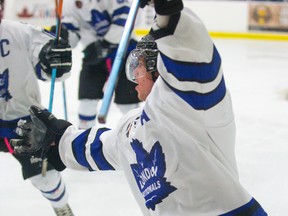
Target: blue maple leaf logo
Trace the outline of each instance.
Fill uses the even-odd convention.
[[[7,68],[1,75],[0,73],[0,98],[4,98],[4,99],[6,102],[12,98],[12,97],[8,89],[9,85],[9,72]]]
[[[136,139],[132,139],[131,145],[133,149],[136,154],[137,164],[130,164],[139,189],[146,202],[146,207],[149,209],[155,210],[156,205],[162,202],[162,200],[168,196],[171,193],[177,189],[177,188],[171,185],[164,176],[166,171],[165,155],[164,154],[161,146],[158,140],[153,146],[149,154],[143,147],[142,143]]]

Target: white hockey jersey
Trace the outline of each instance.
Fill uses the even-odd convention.
[[[41,69],[38,56],[44,44],[54,38],[43,30],[30,25],[8,20],[2,20],[0,26],[0,45],[1,53],[0,70],[0,137],[14,138],[16,135],[14,131],[20,118],[25,119],[29,118],[29,112],[28,110],[31,105],[36,105],[40,106],[40,95],[37,78],[45,81],[48,78]]]
[[[62,24],[69,30],[69,41],[72,47],[76,46],[80,38],[84,48],[91,43],[98,40],[99,38],[103,38],[109,42],[113,44],[119,44],[124,28],[125,24],[130,8],[130,3],[126,0],[121,1],[113,0],[84,0],[78,1],[72,0],[68,0],[64,1],[63,8],[63,17]]]
[[[65,0],[63,4],[63,16],[62,23],[66,28],[69,32],[69,37],[68,39],[71,46],[74,47],[81,41],[84,50],[90,43],[97,41],[99,39],[104,39],[109,42],[113,44],[119,44],[123,33],[125,24],[129,13],[131,4],[131,0],[92,0],[82,0],[78,1],[72,0]],[[144,16],[144,12],[140,9],[138,12],[137,18],[134,26],[140,25]],[[132,39],[137,40],[136,34],[132,34]]]
[[[239,183],[234,151],[235,141],[235,124],[230,95],[226,87],[221,67],[221,59],[203,24],[194,13],[187,11],[181,13],[170,18],[167,29],[157,29],[157,23],[164,21],[161,17],[157,20],[153,29],[150,33],[156,40],[159,51],[157,67],[161,76],[157,80],[143,107],[133,110],[123,117],[115,129],[100,128],[99,125],[85,131],[80,131],[71,126],[66,130],[61,139],[59,145],[60,156],[66,166],[73,169],[86,170],[124,170],[126,176],[133,193],[142,211],[144,216],[212,216],[221,215],[230,216],[237,215],[254,216],[267,215],[258,203]]]

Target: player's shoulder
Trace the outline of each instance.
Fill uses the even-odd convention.
[[[127,125],[131,124],[133,122],[137,121],[141,115],[143,111],[143,107],[142,106],[131,110],[121,117],[117,125],[118,128],[122,128],[122,129],[127,127]]]
[[[20,29],[23,29],[33,27],[32,25],[27,23],[21,22],[14,20],[10,20],[4,19],[2,20],[1,21],[1,26],[7,29],[12,29],[12,30],[14,29],[20,31],[22,30]],[[36,28],[35,26],[34,28]]]
[[[0,24],[2,31],[3,31],[7,34],[11,33],[9,34],[20,36],[18,32],[22,29],[24,28],[22,23],[18,22],[18,21],[2,19],[1,22],[1,26]]]
[[[121,122],[129,121],[131,119],[138,118],[136,117],[140,116],[143,111],[143,107],[141,105],[140,107],[133,109],[128,112],[126,113],[128,114],[123,115],[120,121]]]
[[[19,24],[19,22],[12,20],[2,19],[1,22],[1,27],[4,28],[8,28],[6,27],[13,28],[15,27],[16,29]]]

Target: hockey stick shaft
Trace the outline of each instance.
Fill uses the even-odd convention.
[[[63,0],[55,0],[56,12],[56,33],[55,44],[57,44],[58,43],[61,31],[61,22],[62,12]],[[51,81],[50,92],[49,109],[48,107],[49,112],[52,112],[53,101],[54,97],[54,91],[56,76],[57,72],[56,68],[53,68],[52,71]],[[42,176],[46,176],[48,162],[46,157],[44,156],[46,155],[42,155],[42,170],[41,172]]]
[[[58,43],[61,31],[61,22],[62,12],[63,0],[55,0],[56,8],[56,33],[55,44],[57,44]],[[54,92],[55,82],[57,70],[54,67],[52,70],[51,83],[50,92],[49,109],[48,107],[49,112],[52,112],[53,100],[54,96]]]
[[[66,90],[65,83],[63,80],[62,84],[62,88],[63,98],[64,112],[65,120],[68,121],[67,105],[66,100]]]
[[[56,38],[55,42],[58,43],[61,31],[61,24],[62,12],[63,4],[63,0],[55,0],[56,8]]]
[[[132,33],[138,10],[140,0],[133,0],[129,13],[124,29],[122,37],[118,47],[116,55],[111,71],[108,81],[106,89],[104,93],[103,101],[98,115],[98,121],[101,123],[106,123],[106,120],[111,102],[116,85],[117,84],[120,71],[123,62],[125,57],[130,39],[131,33]]]
[[[56,41],[58,42],[60,36],[61,30],[62,25],[61,24],[62,11],[63,5],[63,0],[58,4],[58,0],[55,0],[56,6],[56,12],[58,28],[56,26]],[[65,81],[63,81],[62,84],[63,103],[64,107],[64,112],[65,120],[68,120],[67,106],[66,103],[66,94]]]
[[[59,4],[59,7],[55,7],[58,8],[57,17],[57,23],[59,19],[58,30],[56,34],[56,38],[58,38],[58,41],[60,36],[61,30],[61,26],[62,28],[61,22],[62,12],[63,4],[63,0],[61,0]],[[65,120],[68,120],[67,106],[66,99],[66,94],[65,81],[63,81],[62,84],[63,101],[64,108],[64,112]],[[57,3],[57,0],[56,1]]]
[[[9,153],[13,154],[14,152],[14,151],[10,144],[8,140],[8,138],[4,137],[4,142],[9,152]]]

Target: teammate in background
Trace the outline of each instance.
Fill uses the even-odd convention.
[[[102,128],[99,124],[86,131],[76,129],[69,122],[57,119],[50,113],[34,106],[30,108],[32,119],[35,125],[47,126],[45,131],[34,130],[22,141],[32,148],[39,149],[38,142],[33,143],[28,137],[36,133],[44,137],[48,135],[54,137],[54,142],[45,139],[42,146],[51,145],[51,149],[58,148],[62,162],[53,158],[49,158],[59,170],[67,167],[79,170],[124,170],[132,191],[142,211],[144,216],[165,216],[169,215],[182,216],[202,215],[209,216],[234,216],[238,215],[253,216],[266,216],[267,214],[260,205],[241,185],[239,181],[234,149],[236,131],[230,94],[225,84],[221,66],[221,57],[201,20],[191,11],[183,8],[183,0],[154,0],[153,4],[157,15],[149,34],[141,39],[136,48],[130,53],[126,65],[127,78],[138,84],[136,88],[140,100],[146,100],[144,106],[133,110],[123,116],[115,129]],[[141,8],[152,2],[145,0],[140,0]],[[26,146],[18,146],[20,151]]]
[[[43,80],[50,78],[52,67],[57,69],[57,79],[62,80],[68,78],[71,67],[71,47],[67,42],[60,40],[58,45],[54,45],[54,37],[42,30],[27,24],[2,19],[4,11],[4,0],[0,0],[0,41],[1,45],[0,84],[0,151],[13,153],[13,149],[9,144],[10,139],[19,138],[15,132],[19,118],[28,122],[30,118],[28,108],[33,104],[40,106],[40,93],[37,78]],[[60,173],[54,169],[52,165],[48,163],[48,170],[44,178],[41,174],[41,162],[40,158],[28,156],[12,155],[21,163],[23,179],[29,179],[35,188],[39,190],[44,197],[51,203],[57,216],[72,216],[73,214],[68,204],[68,194],[65,188],[65,184],[61,178]]]
[[[62,36],[67,38],[72,47],[75,47],[80,41],[82,45],[84,57],[83,58],[82,67],[79,80],[79,94],[78,92],[79,104],[78,114],[79,120],[79,128],[87,129],[95,125],[97,112],[97,107],[99,100],[103,98],[103,88],[107,80],[117,49],[119,43],[121,39],[124,28],[131,4],[126,0],[121,1],[117,0],[102,0],[98,1],[84,0],[66,0],[63,5]],[[139,101],[135,89],[135,84],[128,81],[125,74],[125,67],[122,67],[117,87],[116,88],[114,101],[122,113],[124,114],[130,110],[137,107]],[[137,42],[132,39],[128,48],[128,53],[135,48]],[[55,28],[53,26],[50,31],[55,32]]]

